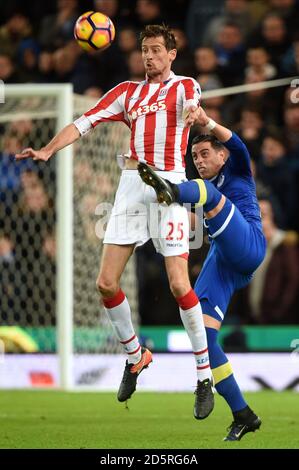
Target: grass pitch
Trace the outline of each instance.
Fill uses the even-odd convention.
[[[68,393],[49,391],[0,391],[0,448],[17,449],[55,449],[79,448],[112,449],[192,449],[245,448],[256,449],[299,448],[299,394],[294,392],[269,392],[247,393],[246,397],[250,405],[262,420],[261,430],[247,435],[240,442],[230,443],[221,442],[226,434],[226,428],[232,421],[229,409],[221,397],[217,396],[214,412],[205,421],[197,421],[192,417],[194,396],[190,393],[142,393],[137,391],[129,402],[129,411],[124,405],[117,402],[115,393]]]

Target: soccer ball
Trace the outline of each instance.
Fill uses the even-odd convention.
[[[109,47],[114,39],[115,35],[115,28],[110,18],[104,14],[99,12],[89,11],[80,16],[77,20],[74,29],[74,35],[79,45],[86,51],[103,50]]]

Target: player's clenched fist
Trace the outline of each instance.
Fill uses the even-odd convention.
[[[199,112],[197,107],[195,106],[190,106],[189,108],[185,109],[183,113],[184,123],[185,127],[190,127],[197,121]]]
[[[200,126],[205,127],[209,122],[209,118],[205,112],[202,107],[200,107],[198,108],[197,121]]]

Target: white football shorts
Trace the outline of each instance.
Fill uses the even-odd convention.
[[[137,247],[142,245],[152,238],[156,251],[165,257],[172,256],[177,256],[185,253],[189,253],[189,224],[188,213],[185,207],[175,203],[170,206],[157,203],[156,194],[153,188],[145,184],[141,179],[137,170],[123,170],[115,198],[114,204],[104,237],[103,243],[120,245],[135,244]],[[163,171],[157,171],[158,175],[174,183],[180,183],[187,180],[183,173],[179,173]]]

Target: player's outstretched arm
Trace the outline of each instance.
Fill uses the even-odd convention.
[[[225,127],[217,123],[208,117],[202,107],[198,107],[198,116],[197,121],[200,126],[205,127],[221,142],[225,143],[227,141],[232,138],[232,131]]]
[[[25,148],[22,152],[15,155],[16,160],[20,160],[28,158],[35,160],[47,161],[53,155],[58,151],[74,142],[80,137],[80,133],[76,126],[72,123],[65,127],[44,147],[39,150],[35,150],[32,148]]]

